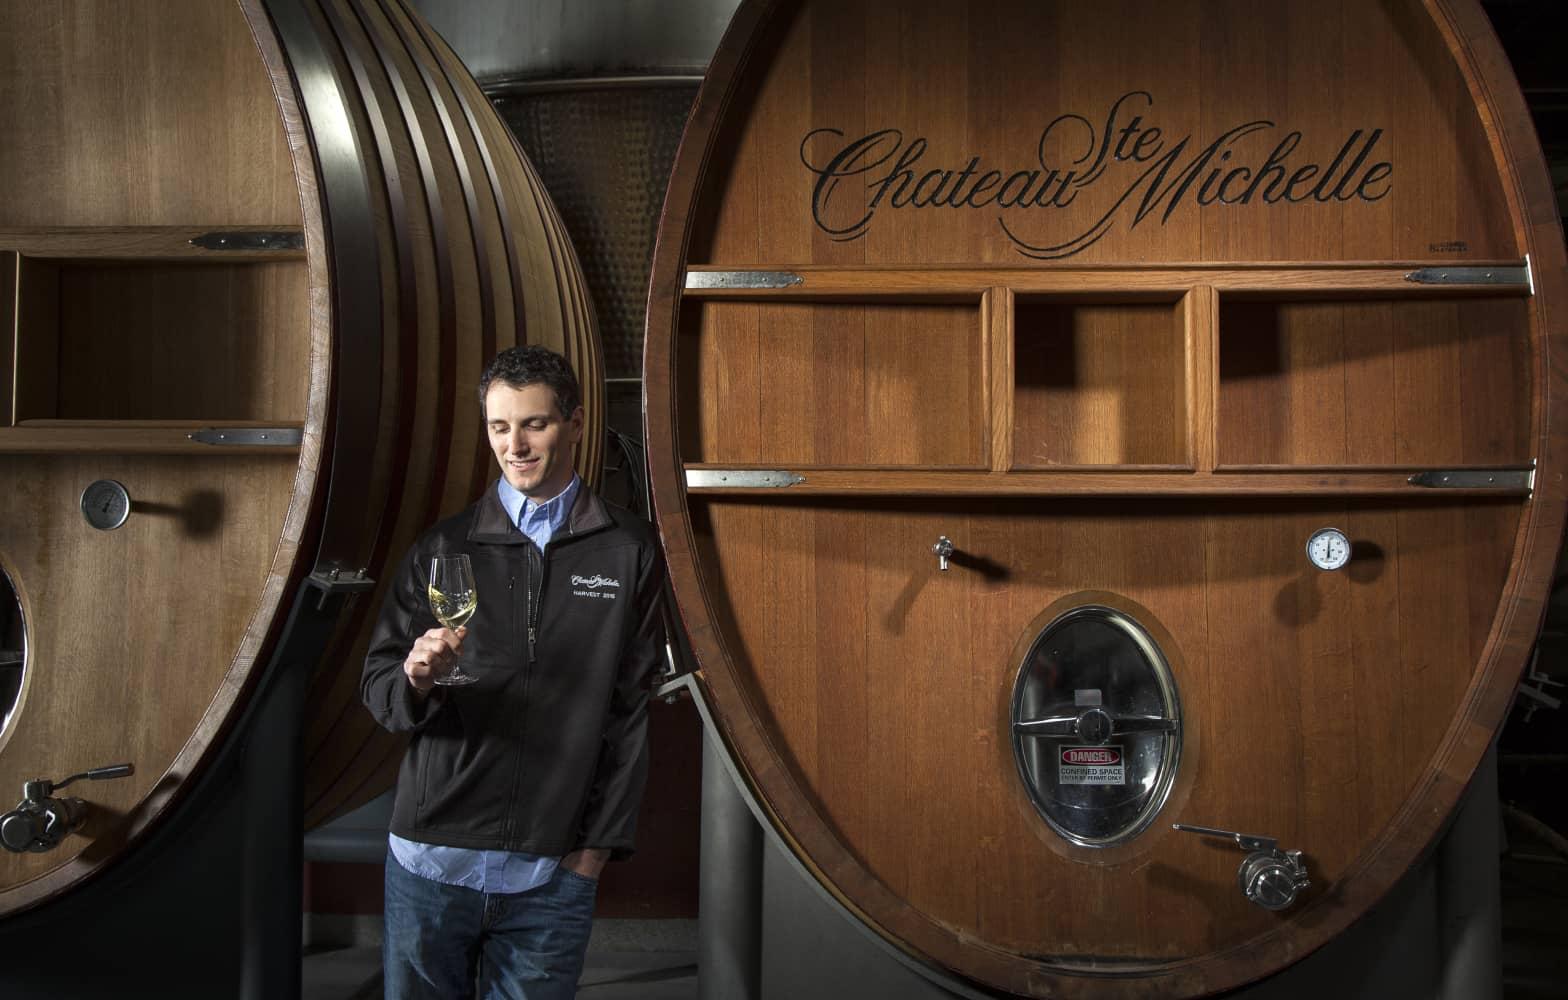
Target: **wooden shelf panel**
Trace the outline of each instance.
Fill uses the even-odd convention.
[[[1531,380],[1530,301],[1519,297],[1472,297],[1370,301],[1272,300],[1220,295],[1217,304],[1217,365],[1213,415],[1216,464],[1420,468],[1456,463],[1473,466],[1502,466],[1527,462],[1531,455],[1531,398],[1520,392]]]
[[[744,299],[845,299],[889,297],[943,301],[977,300],[988,288],[1005,287],[1019,294],[1048,294],[1108,301],[1144,299],[1174,302],[1193,287],[1210,286],[1224,294],[1279,299],[1326,297],[1337,298],[1444,298],[1460,296],[1510,296],[1531,294],[1529,282],[1420,284],[1407,279],[1407,275],[1423,268],[1523,268],[1524,261],[1416,261],[1385,263],[1303,264],[1202,264],[1130,267],[992,268],[765,267],[749,268],[691,267],[687,276],[718,271],[742,274],[782,272],[800,277],[799,283],[769,288],[685,288],[687,298]]]
[[[233,421],[97,421],[32,420],[13,427],[0,427],[0,454],[145,454],[221,456],[243,454],[299,454],[299,444],[210,444],[193,440],[191,435],[205,429],[274,429],[298,432],[304,426],[297,422]]]
[[[837,303],[827,305],[797,301],[758,303],[703,301],[685,311],[680,334],[681,454],[705,463],[755,462],[847,467],[988,467],[984,317],[979,305],[920,302]]]
[[[30,256],[6,253],[15,263],[13,401],[0,422],[20,425],[33,420],[124,421],[299,421],[305,416],[310,324],[307,270],[302,260],[273,258],[230,259],[210,254],[199,259]]]
[[[790,486],[687,486],[689,494],[793,497],[797,495],[915,497],[932,495],[1013,496],[1167,496],[1171,497],[1228,496],[1315,497],[1319,496],[1526,497],[1528,488],[1432,488],[1410,484],[1409,477],[1426,469],[1234,467],[1207,472],[1172,466],[1121,466],[1113,467],[1064,467],[1054,471],[995,472],[963,470],[884,470],[791,468],[785,471],[803,479]],[[710,465],[688,464],[687,472],[719,468]],[[1465,466],[1449,466],[1449,470],[1466,470]]]
[[[1192,459],[1187,430],[1188,396],[1186,381],[1184,313],[1178,301],[1129,301],[1101,304],[1017,296],[1013,319],[1011,469],[1052,471],[1065,466],[1191,465]]]
[[[228,261],[304,259],[304,249],[208,249],[192,244],[190,240],[211,233],[236,234],[287,234],[298,238],[303,232],[298,226],[239,226],[215,224],[201,227],[110,227],[0,228],[0,249],[35,257],[80,259],[166,260],[189,259]]]

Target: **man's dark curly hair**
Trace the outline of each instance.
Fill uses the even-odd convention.
[[[501,351],[485,368],[478,383],[478,393],[482,413],[489,388],[497,381],[518,390],[534,384],[544,384],[553,390],[561,416],[568,419],[581,404],[581,393],[575,373],[566,358],[554,351],[538,345],[523,345]]]

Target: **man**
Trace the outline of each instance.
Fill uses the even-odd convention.
[[[385,979],[388,998],[449,998],[474,996],[542,1000],[573,997],[587,944],[598,876],[607,859],[630,855],[636,814],[646,777],[646,684],[662,653],[659,606],[664,567],[652,526],[600,500],[576,475],[572,466],[584,426],[578,384],[566,359],[541,347],[504,350],[485,370],[478,385],[489,441],[502,475],[473,505],[429,529],[406,555],[389,589],[371,641],[360,686],[363,700],[383,727],[413,734],[398,779],[386,870]],[[442,553],[467,553],[477,582],[478,608],[464,628],[441,628],[429,608],[427,589],[431,558]],[[466,687],[437,684],[459,661],[478,681]]]

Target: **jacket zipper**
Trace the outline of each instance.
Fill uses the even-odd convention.
[[[507,599],[508,605],[512,612],[510,620],[511,628],[511,636],[514,643],[517,633],[517,620],[515,614],[515,590],[516,578],[514,574],[508,576],[508,595]]]
[[[520,755],[514,767],[514,775],[511,789],[506,807],[506,816],[503,828],[503,840],[509,843],[514,839],[516,823],[514,806],[518,781],[517,772],[521,765]],[[516,577],[515,572],[508,575],[508,606],[511,610],[511,627],[510,640],[514,649],[518,631],[518,622],[515,604]],[[525,675],[525,693],[526,691],[526,673]]]
[[[544,571],[545,555],[539,551],[539,582],[536,589],[531,586],[527,605],[528,657],[531,663],[534,659],[539,611],[539,607],[542,602],[542,590],[545,575]],[[533,573],[534,558],[532,552],[529,559],[530,577]]]

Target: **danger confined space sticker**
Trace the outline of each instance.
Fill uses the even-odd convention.
[[[1059,783],[1065,785],[1125,785],[1125,766],[1121,746],[1075,746],[1060,748],[1059,771]]]

